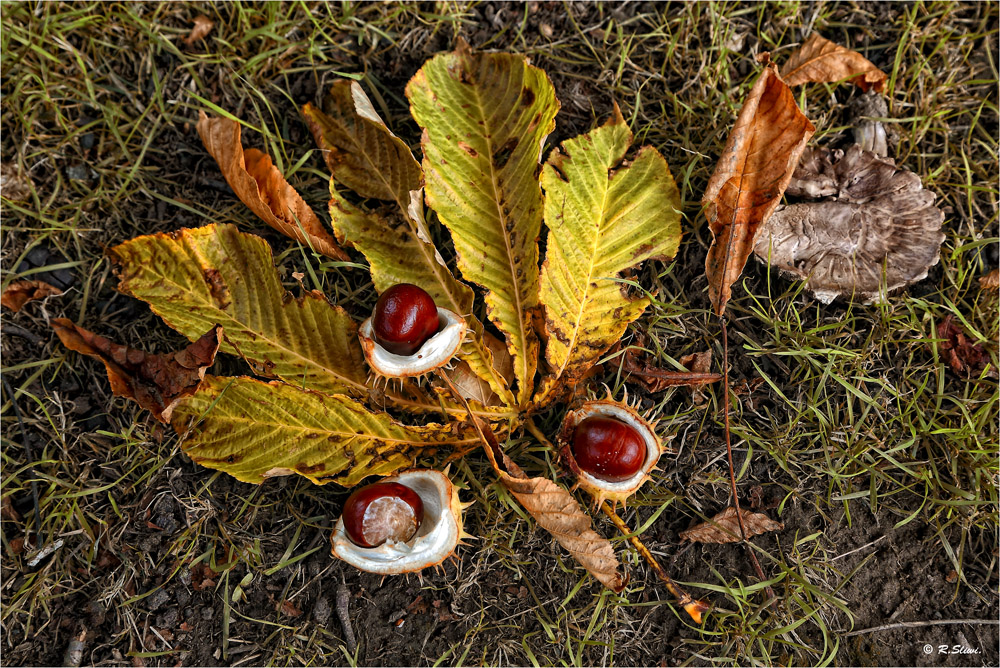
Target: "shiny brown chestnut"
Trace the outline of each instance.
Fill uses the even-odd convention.
[[[375,307],[372,326],[375,340],[384,348],[393,354],[405,356],[413,355],[421,346],[440,329],[440,320],[437,308],[433,299],[428,293],[416,285],[408,284],[398,284],[384,291],[379,298]]]
[[[397,542],[407,542],[414,536],[421,525],[424,513],[423,503],[416,491],[399,483],[393,482],[381,482],[372,484],[358,489],[350,495],[344,505],[342,516],[347,537],[357,546],[365,548],[375,548],[390,540]]]
[[[599,479],[611,482],[620,482],[632,477],[642,469],[647,454],[645,441],[636,429],[620,420],[605,416],[593,416],[585,419],[576,427],[571,445],[573,456],[581,469]]]

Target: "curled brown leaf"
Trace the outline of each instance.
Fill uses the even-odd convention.
[[[825,39],[817,33],[813,33],[788,60],[782,68],[781,75],[789,86],[796,86],[809,83],[835,82],[845,80],[852,80],[864,91],[871,89],[881,93],[884,89],[887,75],[860,54]]]
[[[682,541],[686,540],[694,542],[722,544],[741,541],[741,533],[736,508],[731,506],[714,516],[709,522],[700,523],[679,534]],[[781,531],[784,527],[783,523],[772,520],[765,514],[751,512],[745,509],[740,509],[747,538],[773,531]]]
[[[787,187],[802,153],[815,128],[799,109],[789,88],[778,74],[775,64],[768,63],[751,90],[742,108],[702,199],[713,238],[706,261],[710,297],[716,314],[721,316],[731,295],[731,286],[738,278],[754,245],[760,227],[773,213]]]
[[[194,394],[204,379],[206,370],[213,363],[222,339],[222,327],[217,325],[199,339],[180,351],[167,354],[151,354],[113,342],[78,326],[63,317],[52,320],[52,325],[63,344],[69,349],[101,360],[105,365],[113,394],[134,400],[154,415],[161,422],[168,422],[173,409],[180,399]]]
[[[200,112],[197,129],[205,147],[217,162],[226,180],[237,196],[262,220],[276,230],[329,257],[345,261],[349,259],[313,211],[273,164],[270,157],[256,149],[242,149],[240,124],[227,118],[209,118],[204,112]]]
[[[16,313],[29,302],[51,296],[55,296],[63,294],[61,290],[50,284],[43,281],[24,280],[11,282],[0,295],[0,304]]]

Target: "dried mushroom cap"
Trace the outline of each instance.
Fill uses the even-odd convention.
[[[935,194],[922,188],[919,177],[856,145],[852,145],[846,152],[815,148],[807,151],[795,173],[788,195],[812,197],[833,196],[823,201],[793,204],[779,208],[762,227],[754,251],[761,260],[806,281],[806,285],[821,302],[829,303],[839,295],[858,295],[868,301],[883,298],[887,292],[925,278],[930,267],[937,263],[944,236],[940,229],[944,219],[944,213],[933,205]]]

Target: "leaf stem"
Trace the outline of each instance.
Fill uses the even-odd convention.
[[[724,429],[732,496],[742,541],[747,544],[747,549],[757,575],[761,581],[767,580],[756,557],[753,546],[748,543],[742,512],[740,506],[736,480],[731,441],[730,420],[729,414],[730,400],[729,368],[728,357],[728,336],[725,315],[720,315],[723,340],[723,349],[724,417]],[[776,596],[771,586],[767,585],[766,590],[770,602],[776,600]]]

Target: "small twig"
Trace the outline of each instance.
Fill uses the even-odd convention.
[[[732,496],[743,543],[748,541],[740,506],[734,466],[729,415],[730,393],[728,354],[728,336],[725,316],[720,316],[722,330],[723,342],[724,411],[725,440],[726,444]],[[756,572],[761,581],[765,581],[766,579],[752,546],[748,544],[747,549]],[[776,594],[769,584],[765,589],[770,601],[776,601]]]
[[[837,631],[844,637],[851,637],[876,632],[901,628],[914,628],[927,627],[941,625],[961,625],[965,624],[974,625],[1000,625],[1000,620],[976,619],[948,619],[944,620],[932,620],[908,622],[901,622],[889,624],[848,632]]]
[[[3,329],[5,334],[21,337],[36,345],[42,343],[43,339],[37,335],[17,325],[9,323],[5,323]]]
[[[24,424],[23,418],[16,400],[15,393],[6,377],[0,377],[4,389],[13,407],[22,437],[22,442],[28,464],[27,472],[31,480],[31,486],[34,512],[36,540],[35,544],[36,548],[40,542],[41,529],[42,525],[40,511],[38,481],[32,463],[34,459]]]
[[[353,628],[350,620],[349,611],[350,592],[342,575],[342,582],[338,586],[336,594],[335,608],[343,630],[348,651],[353,657],[357,648],[357,643]]]

